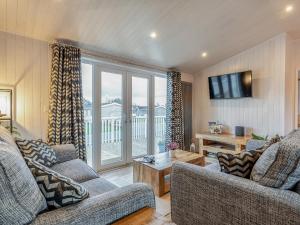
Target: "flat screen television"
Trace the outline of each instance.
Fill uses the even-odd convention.
[[[210,99],[230,99],[239,98],[252,97],[252,71],[243,71],[245,72],[240,72],[210,77],[208,78],[209,84]]]

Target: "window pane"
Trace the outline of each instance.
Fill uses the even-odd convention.
[[[122,110],[123,106],[122,87],[122,74],[103,72],[101,74],[101,141],[101,158],[102,164],[106,164],[122,160]]]
[[[155,134],[155,153],[164,152],[165,140],[166,118],[166,107],[167,89],[167,85],[166,78],[160,77],[155,77],[155,116],[154,120]]]
[[[85,131],[86,146],[87,152],[87,161],[88,165],[92,166],[92,81],[93,65],[91,64],[82,63],[82,81],[83,91],[84,107],[84,111]]]
[[[133,157],[147,154],[148,144],[148,79],[139,77],[132,77],[132,155]]]

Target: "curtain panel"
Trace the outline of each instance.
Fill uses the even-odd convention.
[[[167,149],[167,145],[172,142],[175,142],[179,144],[180,149],[183,149],[184,145],[184,134],[183,111],[183,104],[182,93],[181,72],[167,72],[167,93],[166,116],[166,151]]]
[[[74,144],[79,158],[86,161],[84,118],[81,70],[81,54],[80,49],[70,46],[66,46],[58,44],[52,44],[52,62],[50,84],[50,99],[48,129],[48,141],[50,145],[63,144]]]

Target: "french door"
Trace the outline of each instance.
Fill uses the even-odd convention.
[[[106,66],[96,63],[90,68],[88,63],[83,62],[82,66],[83,80],[83,92],[85,104],[86,135],[88,163],[98,170],[131,162],[133,158],[139,157],[148,154],[153,154],[155,151],[154,142],[156,141],[155,132],[155,102],[155,87],[154,89],[155,76],[150,74],[133,71],[129,71],[118,67]],[[85,73],[88,68],[92,77],[85,80]]]

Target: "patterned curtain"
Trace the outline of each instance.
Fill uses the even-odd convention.
[[[50,145],[59,144],[67,144],[71,143],[74,144],[79,158],[86,161],[86,156],[84,126],[83,95],[82,97],[81,63],[81,54],[80,49],[69,46],[63,46],[59,44],[52,44],[52,62],[51,75],[50,98],[49,118],[48,125],[48,141]]]
[[[166,116],[166,147],[170,142],[175,142],[179,144],[180,149],[183,149],[184,143],[184,135],[183,112],[182,89],[181,76],[181,72],[167,72],[167,93]],[[167,146],[166,149],[167,151]]]

